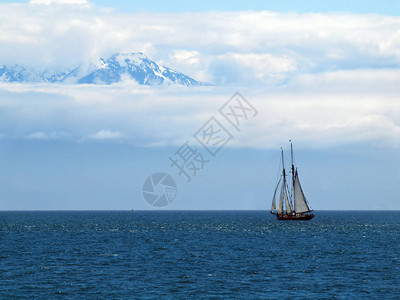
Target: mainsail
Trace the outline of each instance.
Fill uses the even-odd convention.
[[[275,190],[274,194],[271,208],[271,212],[274,212],[272,211],[276,210],[276,195],[281,179],[279,179],[278,183]]]
[[[298,174],[296,170],[296,173],[294,183],[294,209],[296,213],[301,213],[308,212],[311,210],[310,209],[306,201],[305,196],[301,187]]]

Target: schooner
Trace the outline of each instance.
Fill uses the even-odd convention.
[[[294,165],[293,160],[293,146],[290,139],[291,147],[291,163],[292,161],[291,171],[292,177],[291,175],[290,189],[286,177],[286,173],[285,169],[283,151],[281,147],[282,157],[282,175],[279,180],[275,190],[272,202],[271,211],[272,214],[276,215],[278,220],[310,220],[315,216],[311,212],[313,211],[309,206],[301,186],[297,169]],[[276,197],[280,186],[280,190],[278,208],[276,208]]]

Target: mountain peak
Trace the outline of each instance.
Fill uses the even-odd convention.
[[[120,66],[125,66],[129,64],[140,64],[144,62],[142,61],[150,61],[148,57],[142,53],[140,52],[134,53],[136,52],[130,52],[126,53],[116,53],[111,56],[107,59],[105,60],[103,59],[101,60],[105,61],[109,60],[110,61],[116,61],[118,62]]]

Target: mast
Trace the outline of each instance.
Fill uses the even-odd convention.
[[[290,139],[289,141],[291,144],[291,155],[292,171],[292,180],[294,184],[294,169],[293,154],[293,149],[292,142]]]
[[[292,142],[290,139],[289,141],[291,144],[291,159],[292,167],[291,165],[292,175],[292,204],[294,208],[295,188],[295,171],[293,159],[293,147]]]
[[[278,212],[277,210],[278,215],[283,213],[283,190],[284,186],[281,187],[279,202],[278,207]]]
[[[284,164],[284,159],[283,150],[281,146],[282,163],[283,171],[283,185],[286,186],[286,176]]]
[[[281,146],[282,159],[283,175],[283,183],[281,191],[281,198],[283,194],[283,196],[285,200],[286,212],[286,213],[290,213],[291,211],[290,205],[288,199],[286,188],[286,173],[284,165],[284,159],[283,150]]]

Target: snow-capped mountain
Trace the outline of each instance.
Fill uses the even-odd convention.
[[[79,83],[110,84],[121,81],[124,76],[135,80],[140,84],[149,85],[174,84],[190,86],[193,85],[203,85],[203,84],[186,75],[165,67],[159,65],[150,59],[142,53],[124,53],[122,54],[115,54],[106,60],[100,59],[101,64],[98,68],[82,78],[78,81]]]
[[[208,85],[208,84],[200,82],[184,74],[159,65],[150,59],[142,53],[117,53],[106,59],[101,58],[98,65],[91,68],[85,73],[78,67],[71,70],[64,70],[56,73],[46,72],[40,72],[17,65],[11,67],[7,66],[0,66],[0,82],[36,82],[59,83],[65,82],[83,84],[109,84],[121,82],[127,79],[134,80],[143,85],[182,85],[189,86]]]

